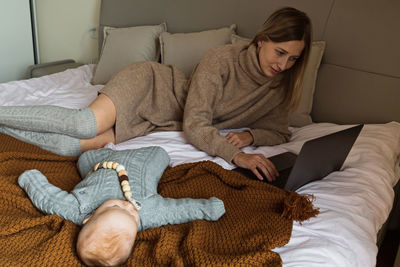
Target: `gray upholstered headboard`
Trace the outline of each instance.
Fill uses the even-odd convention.
[[[400,15],[400,1],[386,0],[301,0],[195,0],[102,0],[100,18],[99,44],[102,44],[102,27],[107,25],[117,27],[143,25],[154,25],[166,21],[169,33],[190,32],[223,27],[234,23],[238,25],[237,32],[241,36],[250,37],[255,33],[267,17],[276,9],[285,6],[292,6],[306,12],[312,20],[314,40],[326,40],[327,46],[318,75],[312,113],[312,117],[315,122],[332,122],[345,124],[356,123],[381,123],[391,121],[400,121]]]

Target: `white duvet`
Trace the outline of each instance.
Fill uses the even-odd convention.
[[[387,124],[365,125],[343,166],[341,171],[331,173],[322,180],[305,185],[296,192],[303,194],[312,194],[316,197],[314,205],[321,210],[318,216],[300,224],[295,222],[290,242],[284,247],[273,249],[281,255],[284,266],[318,266],[363,267],[376,265],[377,245],[377,233],[387,218],[392,207],[394,196],[393,188],[400,176],[399,158],[400,154],[400,123],[392,122]],[[101,86],[94,86],[90,84],[94,65],[86,65],[60,73],[37,78],[0,84],[0,105],[16,105],[49,104],[75,108],[85,107],[92,102]],[[117,145],[109,144],[108,147],[115,149],[137,148],[152,145],[159,145],[167,151],[171,159],[170,165],[175,166],[179,164],[204,160],[212,160],[228,170],[234,167],[218,157],[212,157],[187,143],[182,132],[160,132],[136,138]],[[262,153],[267,157],[287,151],[298,153],[303,143],[307,140],[347,128],[353,125],[339,125],[328,123],[318,123],[299,128],[291,128],[293,135],[289,143],[271,147],[245,147],[244,151],[250,153]]]

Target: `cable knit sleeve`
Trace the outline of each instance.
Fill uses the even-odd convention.
[[[253,124],[249,125],[251,134],[252,134],[254,140],[252,145],[255,146],[278,145],[289,141],[291,136],[291,131],[287,128],[289,127],[288,116],[288,112],[280,106],[278,106],[265,116],[261,118]]]
[[[213,156],[219,156],[227,161],[231,163],[234,156],[242,151],[228,142],[225,137],[220,135],[218,129],[213,126],[213,115],[215,107],[221,98],[223,93],[223,80],[224,70],[213,53],[208,52],[201,61],[197,67],[191,79],[187,98],[184,111],[183,129],[188,140],[191,144]]]
[[[214,197],[207,199],[202,199],[182,198],[178,199],[168,198],[164,198],[159,195],[154,195],[144,200],[142,209],[139,211],[140,217],[140,225],[138,230],[140,231],[169,224],[179,224],[189,222],[196,220],[201,220],[216,221],[225,213],[225,209],[223,201]]]
[[[33,203],[38,209],[47,214],[56,214],[64,219],[69,220],[77,224],[81,224],[86,214],[80,213],[78,201],[73,194],[71,194],[49,183],[46,177],[38,170],[28,170],[19,176],[18,183],[25,191]]]
[[[89,150],[83,153],[79,158],[77,164],[78,170],[82,179],[86,177],[93,168],[96,163],[104,161],[109,156],[114,152],[110,149],[106,148],[100,148],[102,149],[94,150]]]

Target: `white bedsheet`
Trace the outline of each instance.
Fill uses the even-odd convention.
[[[316,198],[314,205],[320,209],[320,214],[301,225],[295,222],[291,239],[289,243],[283,247],[273,250],[280,254],[285,266],[363,266],[375,266],[377,252],[376,239],[377,233],[389,214],[392,207],[394,197],[393,188],[399,178],[399,172],[395,173],[397,163],[398,169],[398,157],[400,153],[400,123],[393,122],[388,124],[374,125],[365,125],[343,166],[341,171],[332,173],[322,180],[311,183],[300,188],[297,192],[307,194],[313,194]],[[188,144],[181,132],[161,132],[133,139],[117,145],[109,144],[108,147],[115,149],[139,148],[145,146],[158,145],[164,148],[170,155],[172,166],[184,163],[206,160],[212,160],[227,169],[235,167],[218,157],[212,157]],[[327,123],[319,123],[300,128],[291,128],[293,135],[289,143],[271,147],[248,147],[242,150],[249,153],[261,153],[268,157],[287,151],[298,154],[303,143],[307,140],[338,131],[352,126],[343,126]]]
[[[56,105],[74,108],[86,107],[96,98],[97,92],[103,85],[98,85],[94,86],[89,83],[91,79],[95,65],[86,65],[73,69],[69,69],[63,72],[36,78],[5,83],[0,83],[0,105],[5,105],[9,106],[16,105]]]
[[[400,175],[399,159],[400,151],[400,124],[396,122],[377,125],[366,125],[353,147],[341,170],[330,174],[322,180],[311,183],[299,189],[298,193],[313,194],[316,198],[314,205],[321,210],[318,216],[300,224],[295,222],[290,242],[283,247],[273,250],[280,254],[285,266],[352,266],[375,266],[377,253],[376,238],[378,231],[387,218],[392,206],[394,195],[392,188],[398,180]],[[0,84],[0,105],[51,104],[75,108],[85,107],[95,98],[101,86],[92,86],[90,82],[94,65],[86,65],[75,69],[39,78]],[[182,132],[158,132],[143,137],[139,137],[117,145],[109,144],[107,146],[114,149],[136,148],[145,146],[159,145],[167,151],[171,159],[170,165],[175,166],[179,164],[204,160],[212,160],[228,170],[234,167],[218,157],[212,157],[187,143]],[[249,147],[242,149],[249,153],[262,153],[267,157],[287,151],[298,153],[303,143],[307,140],[321,136],[350,127],[351,125],[338,125],[327,123],[319,123],[300,128],[291,128],[293,135],[289,143],[271,147]]]

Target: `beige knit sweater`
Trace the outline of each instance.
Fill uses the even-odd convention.
[[[186,80],[183,73],[175,67],[163,65],[153,62],[136,63],[125,68],[111,79],[100,92],[109,96],[117,108],[116,133],[117,143],[156,131],[179,131],[183,129],[188,140],[195,146],[211,155],[219,156],[230,162],[241,150],[230,144],[224,137],[219,135],[218,130],[223,129],[249,127],[254,138],[254,145],[273,145],[282,143],[288,140],[290,136],[287,114],[279,105],[283,98],[283,92],[281,88],[274,88],[279,77],[272,79],[265,76],[260,68],[255,46],[248,47],[233,45],[227,45],[214,48],[208,51],[197,67],[190,80]]]
[[[256,48],[253,44],[248,48],[243,46],[227,45],[213,48],[207,52],[199,64],[191,79],[185,107],[183,128],[188,139],[192,144],[210,154],[220,156],[230,163],[236,154],[242,151],[230,144],[225,137],[219,135],[218,129],[249,127],[254,140],[253,145],[275,145],[288,141],[291,133],[288,129],[288,113],[278,105],[283,101],[284,93],[282,88],[276,87],[279,76],[273,79],[265,76],[259,65]]]

